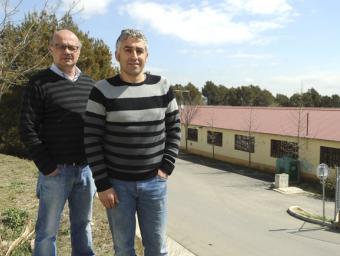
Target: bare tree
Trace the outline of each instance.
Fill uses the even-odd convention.
[[[196,105],[181,105],[180,113],[180,117],[183,123],[184,123],[185,131],[185,148],[187,151],[188,137],[188,128],[191,122],[197,111],[198,106]]]
[[[252,163],[252,153],[254,153],[255,147],[255,139],[254,132],[257,130],[259,123],[256,121],[255,108],[251,106],[247,108],[248,112],[248,116],[244,115],[245,130],[247,133],[247,135],[235,135],[235,149],[238,150],[243,151],[248,153],[248,166],[250,167]]]
[[[215,147],[216,139],[217,135],[214,129],[214,121],[215,117],[214,116],[214,112],[213,112],[211,117],[209,121],[207,122],[209,129],[207,132],[207,136],[208,144],[209,142],[212,146],[212,157],[214,160],[215,156]]]
[[[47,48],[35,58],[30,59],[30,65],[23,64],[20,58],[23,54],[27,53],[28,46],[32,44],[41,45],[41,35],[44,29],[44,22],[36,23],[38,22],[27,23],[27,26],[20,30],[15,25],[14,16],[18,12],[24,0],[18,0],[14,5],[11,0],[0,0],[0,12],[3,13],[3,17],[0,23],[0,103],[4,93],[6,93],[14,84],[22,84],[26,79],[26,75],[30,72],[42,66],[48,57],[48,52]],[[49,0],[44,0],[40,14],[40,18],[43,19],[43,15],[48,16],[48,13],[55,13],[60,4],[60,0],[53,6],[49,4]],[[71,11],[74,9],[77,2],[74,3],[66,13],[66,14],[70,15]],[[56,26],[58,25],[58,21],[56,21]]]
[[[188,90],[173,90],[177,93],[180,93],[180,117],[181,121],[184,125],[185,131],[185,150],[188,150],[188,129],[191,122],[197,112],[198,106],[194,99],[192,100],[190,95],[190,91]],[[185,93],[188,95],[185,97],[183,97],[183,93]]]
[[[255,140],[253,136],[253,131],[256,130],[255,125],[255,119],[254,108],[252,107],[250,107],[248,123],[247,131],[248,133],[247,143],[248,159],[248,165],[250,168],[251,164],[251,157],[253,152],[252,148],[253,150],[255,146]]]
[[[3,17],[0,23],[0,24],[1,29],[11,18],[14,14],[18,12],[19,6],[22,4],[23,0],[19,0],[16,4],[11,7],[10,2],[9,0],[1,0],[0,2],[3,15]]]
[[[309,138],[315,137],[319,130],[314,130],[312,136],[309,126],[310,122],[310,118],[308,110],[304,107],[304,103],[302,98],[303,96],[303,89],[304,83],[308,83],[310,85],[316,82],[313,80],[306,80],[301,82],[300,93],[296,94],[297,96],[297,102],[296,111],[294,110],[290,116],[291,120],[290,120],[293,124],[293,133],[295,133],[295,142],[283,143],[281,150],[283,152],[288,156],[296,159],[297,163],[296,167],[297,169],[297,182],[301,181],[300,180],[300,176],[302,168],[311,167],[308,163],[301,158],[301,153],[305,151],[305,150],[308,145]]]
[[[39,65],[40,60],[36,63],[32,63],[31,67],[29,68],[16,65],[17,58],[25,51],[26,46],[36,39],[35,34],[38,33],[39,29],[34,29],[32,24],[26,30],[23,35],[17,36],[19,35],[15,35],[16,38],[13,40],[11,33],[13,32],[12,18],[18,11],[19,13],[19,8],[23,1],[19,1],[12,7],[10,0],[2,0],[1,5],[2,11],[4,15],[2,20],[0,24],[0,39],[1,37],[0,47],[0,103],[3,94],[6,93],[11,86],[23,79],[25,74]],[[47,2],[45,2],[44,9],[46,6]],[[15,45],[13,41],[17,42]]]

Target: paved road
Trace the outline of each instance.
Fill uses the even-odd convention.
[[[320,256],[340,255],[340,233],[333,232],[314,224],[306,223],[290,216],[286,211],[289,206],[296,205],[322,215],[322,202],[318,199],[305,195],[289,195],[278,193],[268,188],[273,180],[272,176],[260,174],[234,167],[227,164],[218,164],[202,165],[197,157],[195,162],[179,159],[174,173],[169,180],[169,212],[168,235],[198,256],[262,256],[273,255],[278,256],[297,255]],[[330,202],[326,204],[326,216],[332,218],[334,213],[334,204]]]

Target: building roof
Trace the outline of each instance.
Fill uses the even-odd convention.
[[[334,141],[340,141],[340,108],[314,108],[270,107],[242,107],[220,106],[198,106],[196,111],[190,123],[192,125],[242,131],[247,131],[271,134],[292,136],[297,137],[299,133],[301,137]]]

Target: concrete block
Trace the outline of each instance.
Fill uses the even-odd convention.
[[[284,173],[280,174],[276,174],[275,177],[275,188],[287,188],[289,183],[288,184],[289,180],[289,175]]]

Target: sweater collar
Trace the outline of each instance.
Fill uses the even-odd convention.
[[[50,68],[50,70],[57,74],[58,75],[68,80],[73,82],[77,81],[81,73],[81,70],[77,67],[76,66],[75,76],[72,78],[71,78],[61,70],[54,64],[52,64]]]

